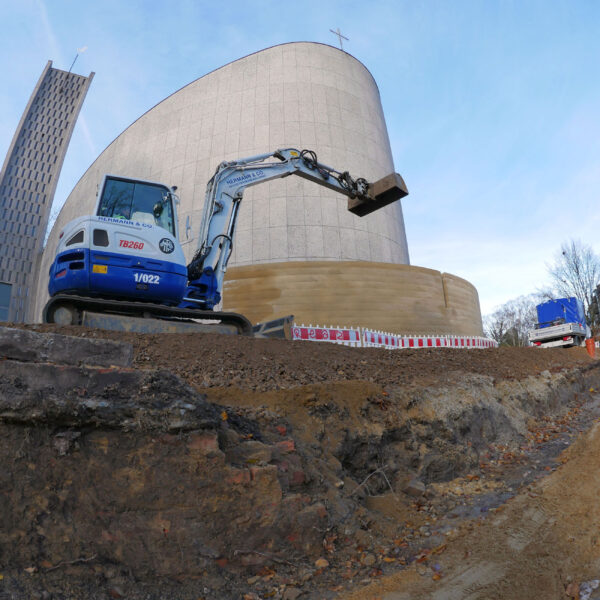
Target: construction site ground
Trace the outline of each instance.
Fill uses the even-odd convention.
[[[388,350],[204,334],[134,334],[45,325],[22,326],[0,329],[0,598],[77,599],[350,599],[354,600],[600,598],[600,424],[600,364],[582,349],[505,348],[481,350],[445,349]]]

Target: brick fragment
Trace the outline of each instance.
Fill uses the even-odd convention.
[[[284,440],[276,443],[276,447],[283,453],[290,453],[295,452],[295,444],[293,440],[289,439],[290,440]]]
[[[219,448],[217,434],[210,432],[211,433],[191,434],[187,445],[190,450],[195,451],[199,451],[205,453],[211,453],[218,452]]]

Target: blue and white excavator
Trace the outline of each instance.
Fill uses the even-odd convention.
[[[187,266],[179,239],[176,188],[152,182],[111,175],[104,176],[94,216],[82,216],[68,223],[61,233],[56,256],[49,273],[49,292],[51,297],[44,309],[44,323],[81,324],[103,328],[142,331],[175,331],[187,326],[197,330],[199,322],[208,322],[209,331],[252,335],[252,325],[243,315],[213,310],[221,301],[224,277],[233,246],[234,231],[244,191],[248,187],[294,174],[348,196],[348,210],[362,217],[408,194],[400,174],[394,173],[372,184],[361,178],[354,179],[348,174],[319,163],[314,152],[306,150],[282,149],[272,153],[220,164],[208,183],[196,253]]]

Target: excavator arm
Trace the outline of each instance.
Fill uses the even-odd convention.
[[[220,302],[226,268],[233,248],[233,237],[240,203],[246,188],[279,178],[296,175],[348,196],[348,209],[361,217],[407,195],[408,191],[400,175],[395,172],[372,184],[361,178],[353,179],[348,172],[340,172],[317,161],[316,153],[308,150],[282,149],[270,154],[264,154],[235,161],[221,163],[208,183],[197,250],[188,266],[188,287],[181,307],[212,309]]]

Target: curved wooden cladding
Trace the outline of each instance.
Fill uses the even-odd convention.
[[[395,333],[416,334],[434,334],[483,335],[482,321],[477,291],[474,286],[464,279],[434,270],[415,266],[355,261],[304,261],[300,262],[265,263],[257,265],[232,267],[228,270],[224,286],[224,310],[242,313],[254,323],[293,314],[297,323],[343,326],[366,327]]]

